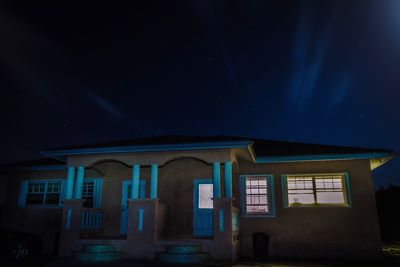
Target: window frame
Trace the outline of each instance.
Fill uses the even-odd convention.
[[[326,207],[335,207],[352,208],[352,202],[350,190],[350,183],[349,176],[348,172],[337,172],[335,173],[309,173],[283,174],[281,175],[283,203],[285,208],[305,208]],[[324,203],[302,204],[290,205],[289,202],[288,196],[287,177],[300,176],[298,177],[307,176],[312,177],[313,188],[313,192],[314,198],[317,191],[315,185],[315,177],[318,176],[335,176],[333,175],[339,176],[338,175],[342,176],[342,183],[343,193],[345,201],[346,202],[342,204],[338,203]]]
[[[53,179],[43,179],[27,180],[21,181],[26,183],[26,188],[24,193],[23,191],[24,197],[23,195],[24,201],[23,205],[24,207],[28,207],[51,208],[58,208],[63,206],[64,196],[65,183],[65,179],[61,178],[55,178]],[[42,203],[40,204],[31,204],[27,203],[27,198],[30,193],[28,192],[30,183],[45,183],[45,189]],[[59,181],[60,183],[59,198],[58,204],[46,204],[46,195],[50,192],[47,192],[49,182],[56,182],[54,181]]]
[[[276,218],[275,192],[274,179],[274,175],[270,174],[244,174],[240,176],[240,195],[241,217],[258,218]],[[268,201],[267,204],[270,212],[264,213],[247,213],[246,204],[247,195],[246,192],[246,177],[265,177],[267,182],[267,197]]]
[[[82,202],[82,207],[85,207],[86,198],[85,200],[84,196],[84,183],[93,183],[93,199],[92,204],[93,202],[93,207],[87,207],[90,208],[102,208],[102,195],[103,187],[102,189],[103,183],[103,178],[99,177],[100,178],[89,177],[85,177],[83,181],[82,188],[82,195],[81,195],[83,203]]]
[[[67,187],[66,183],[67,179],[65,178],[47,178],[43,179],[22,179],[19,185],[19,190],[17,202],[17,207],[24,208],[59,208],[64,206],[64,202],[66,198],[66,187]],[[45,204],[45,197],[42,204],[30,204],[26,203],[27,200],[29,183],[39,182],[41,183],[46,182],[45,188],[47,189],[48,182],[52,182],[53,181],[60,181],[61,183],[59,204]],[[102,190],[103,178],[84,178],[84,181],[93,180],[94,182],[94,186],[93,190],[94,190],[93,208],[101,208],[102,198]]]

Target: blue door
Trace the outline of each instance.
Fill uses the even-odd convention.
[[[120,234],[122,235],[126,235],[127,233],[128,213],[128,211],[127,200],[130,199],[132,187],[132,182],[129,180],[125,180],[124,182],[123,180],[122,191],[121,209],[120,230]],[[140,180],[139,194],[139,198],[145,198],[145,184],[146,186],[145,180]]]
[[[213,199],[212,201],[213,193],[213,185],[211,179],[194,179],[194,197],[193,220],[193,235],[196,237],[213,237],[213,213]]]

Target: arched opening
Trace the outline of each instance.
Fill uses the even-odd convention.
[[[183,158],[177,158],[169,161],[161,167],[159,174],[158,185],[158,196],[161,204],[165,206],[167,211],[167,214],[163,231],[160,233],[160,237],[164,239],[190,239],[194,237],[194,224],[194,181],[205,180],[209,181],[212,180],[212,169],[211,165],[201,159],[193,157],[185,157]]]
[[[196,157],[177,157],[179,158],[174,158],[167,161],[161,166],[160,167],[166,166],[167,165],[176,161],[185,160],[192,160],[201,162],[206,165],[211,165],[211,164],[200,158]]]
[[[132,167],[125,163],[125,162],[113,159],[104,158],[104,159],[94,161],[85,168],[85,178],[95,178],[100,179],[102,184],[101,189],[101,205],[100,207],[103,211],[103,236],[120,236],[120,232],[121,226],[120,221],[122,216],[121,213],[121,207],[124,181],[130,181],[132,173]]]

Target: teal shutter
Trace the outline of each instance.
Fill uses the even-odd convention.
[[[19,195],[18,200],[17,206],[20,207],[25,207],[26,203],[26,199],[28,188],[28,181],[22,181],[20,185]]]
[[[60,204],[58,205],[62,206],[64,205],[64,201],[66,198],[66,193],[67,181],[66,179],[62,179],[61,182],[60,199]]]
[[[349,174],[346,172],[344,175],[344,179],[346,191],[347,204],[350,209],[352,206],[352,200],[351,196],[350,187]]]
[[[94,181],[94,200],[93,207],[96,208],[100,208],[101,206],[102,187],[102,184],[103,182],[101,178],[95,178]]]
[[[246,215],[246,177],[244,176],[240,176],[240,210],[242,215]]]
[[[287,181],[287,175],[281,175],[282,189],[282,195],[284,207],[288,207],[288,198]]]
[[[146,189],[146,182],[143,178],[142,180],[140,180],[139,198],[142,199],[146,198],[145,197]]]
[[[267,184],[269,192],[268,191],[269,199],[269,206],[270,210],[269,214],[271,217],[275,217],[276,215],[275,197],[274,179],[274,176],[272,175],[268,175],[267,178]]]

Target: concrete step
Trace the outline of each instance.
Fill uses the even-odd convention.
[[[83,246],[83,252],[95,253],[110,252],[114,252],[115,250],[114,246],[110,244],[86,244],[84,245]]]
[[[185,254],[170,254],[166,252],[162,252],[157,254],[157,256],[158,260],[165,263],[186,264],[196,264],[203,263],[209,260],[210,259],[210,255],[209,253],[205,253]]]
[[[110,262],[119,260],[125,257],[125,253],[121,252],[117,252],[112,244],[101,243],[99,244],[84,244],[82,251],[76,251],[72,253],[73,258],[78,261],[83,262],[91,263],[98,262]]]
[[[201,253],[201,246],[199,245],[167,245],[167,253],[170,254],[192,254]]]

